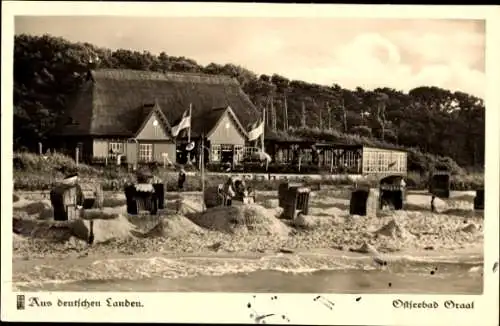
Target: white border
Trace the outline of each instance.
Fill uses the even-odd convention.
[[[116,298],[141,299],[145,308],[115,309],[107,308],[87,309],[54,307],[21,311],[15,309],[15,296],[11,289],[12,263],[12,219],[6,217],[11,216],[12,184],[12,64],[14,15],[108,15],[131,16],[164,16],[157,13],[166,13],[170,16],[227,16],[290,17],[294,16],[380,18],[486,19],[487,44],[486,55],[487,89],[485,101],[487,109],[486,129],[488,141],[486,147],[486,196],[484,294],[476,296],[418,295],[363,295],[359,303],[354,300],[357,295],[329,295],[329,299],[335,302],[335,309],[331,311],[313,302],[313,294],[280,294],[280,310],[287,314],[293,324],[367,324],[419,324],[473,325],[478,322],[482,325],[496,325],[498,320],[498,274],[492,273],[492,266],[499,258],[499,147],[499,101],[496,93],[500,84],[499,53],[500,10],[498,6],[451,6],[339,5],[279,4],[173,3],[44,2],[40,1],[24,3],[20,2],[2,2],[2,164],[2,220],[1,319],[12,321],[61,321],[168,322],[251,323],[246,305],[252,294],[178,293],[163,294],[159,293],[42,293],[36,294],[43,299],[73,299],[80,298],[95,299]],[[427,301],[443,302],[450,299],[464,302],[475,301],[475,310],[423,309],[394,309],[391,302],[395,299],[410,300],[414,302]],[[267,300],[268,295],[258,295],[257,300]],[[266,309],[264,302],[259,309]]]

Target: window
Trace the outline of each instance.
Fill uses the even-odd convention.
[[[241,162],[243,160],[244,150],[242,145],[236,145],[234,146],[235,154],[235,161],[237,162]]]
[[[220,162],[221,158],[221,145],[220,145],[215,144],[211,146],[211,161],[214,162]]]
[[[347,153],[347,165],[350,169],[351,168],[356,166],[356,153],[350,150]]]
[[[109,145],[108,157],[114,158],[118,155],[116,154],[124,154],[124,144],[119,142],[110,142]]]
[[[402,172],[406,172],[407,168],[407,162],[406,155],[403,153],[401,153],[399,159],[399,171]]]
[[[151,162],[153,157],[153,145],[151,144],[139,144],[139,160],[145,162]]]
[[[312,150],[310,149],[304,149],[302,153],[303,154],[302,158],[302,162],[304,163],[308,163],[312,162]]]
[[[330,150],[326,150],[323,152],[324,162],[326,164],[330,164],[331,160],[332,162],[333,156],[333,152]]]
[[[364,156],[366,168],[365,166],[365,168],[367,172],[377,172],[377,152],[374,152],[370,151],[365,153],[365,158]]]
[[[286,156],[283,149],[279,149],[276,153],[276,162],[281,163],[286,161]]]
[[[255,147],[253,147],[247,146],[247,148],[246,146],[244,150],[245,152],[245,157],[252,157],[252,154],[258,152],[259,149]]]
[[[222,151],[232,151],[233,149],[233,145],[223,144],[221,146],[220,144],[221,150]]]

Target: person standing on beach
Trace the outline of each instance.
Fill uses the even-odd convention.
[[[435,197],[436,196],[432,195],[431,200],[431,212],[435,212],[435,207],[434,200],[435,202]]]
[[[234,181],[232,176],[230,176],[227,181],[224,187],[224,206],[232,206],[232,200],[236,193],[235,192],[234,185]]]
[[[183,187],[186,180],[186,173],[183,167],[181,167],[179,172],[178,179],[178,188],[179,192],[181,192],[183,191]]]

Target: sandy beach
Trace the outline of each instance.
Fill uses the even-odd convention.
[[[86,212],[80,224],[54,226],[51,216],[50,202],[40,195],[17,193],[18,200],[13,203],[14,211],[13,255],[14,283],[55,280],[59,281],[94,280],[113,278],[133,279],[143,277],[177,278],[200,276],[213,276],[261,270],[279,270],[308,271],[350,268],[383,268],[422,261],[444,263],[473,257],[476,264],[481,264],[483,252],[483,214],[473,210],[474,193],[456,192],[447,200],[437,200],[435,214],[429,210],[430,197],[424,192],[408,193],[405,209],[400,211],[381,211],[377,218],[349,215],[349,191],[345,189],[334,190],[330,189],[311,193],[309,214],[290,221],[278,218],[283,210],[278,207],[277,192],[261,192],[257,194],[257,204],[227,208],[217,207],[202,212],[201,193],[168,194],[167,209],[158,216],[131,217],[126,214],[125,197],[120,193],[106,193],[104,210]],[[94,221],[95,242],[91,247],[84,241],[90,220]]]

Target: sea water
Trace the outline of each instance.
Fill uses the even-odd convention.
[[[16,274],[15,288],[20,291],[84,291],[183,292],[197,292],[310,293],[394,293],[459,294],[481,294],[483,290],[482,258],[477,256],[459,257],[438,257],[421,259],[406,257],[394,259],[386,265],[380,265],[369,257],[300,257],[292,255],[276,255],[257,258],[229,258],[199,257],[167,258],[159,257],[108,259],[99,260],[63,271],[53,262],[47,265],[41,265],[24,274]]]

